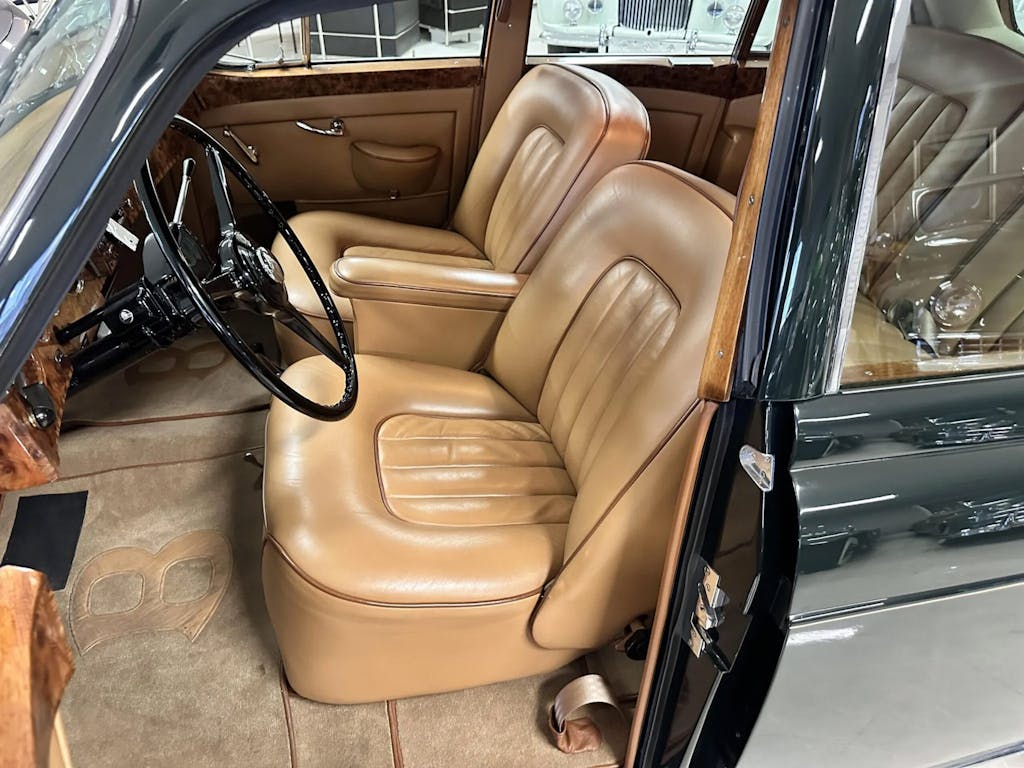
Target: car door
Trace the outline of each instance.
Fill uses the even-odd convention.
[[[244,38],[197,87],[192,104],[195,120],[220,139],[238,158],[277,204],[288,212],[331,208],[430,226],[444,226],[465,182],[476,133],[476,116],[483,71],[482,52],[488,5],[474,2],[468,12],[457,2],[433,4],[416,0],[399,0],[353,10],[320,14],[275,25]],[[246,195],[238,194],[241,207],[254,214],[256,210]]]
[[[1024,356],[1019,251],[1024,190],[1019,171],[1024,145],[1024,39],[1014,40],[995,3],[976,3],[970,28],[957,28],[953,16],[921,12],[909,3],[894,3],[887,29],[856,4],[836,5],[829,48],[842,49],[839,29],[863,14],[861,45],[873,48],[882,71],[851,55],[823,60],[836,80],[822,86],[808,131],[780,247],[787,259],[759,388],[762,397],[787,412],[786,489],[792,493],[799,547],[791,601],[785,611],[786,643],[766,700],[739,763],[743,766],[915,766],[996,764],[1000,758],[1021,752],[1018,711],[1024,679],[1019,663],[1006,663],[1020,647],[1024,505],[1019,471],[1024,454]],[[1001,27],[979,31],[972,23],[985,14]]]

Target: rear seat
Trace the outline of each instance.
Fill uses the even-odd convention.
[[[889,321],[912,323],[923,338],[935,337],[937,327],[956,333],[984,327],[985,345],[996,344],[1005,332],[1022,331],[1021,311],[1024,305],[1024,281],[1016,278],[1024,267],[1024,250],[1019,246],[1024,220],[1018,210],[1024,200],[1024,56],[988,39],[914,24],[908,28],[886,146],[880,171],[875,230],[862,273],[861,291]],[[960,353],[944,341],[940,354]]]

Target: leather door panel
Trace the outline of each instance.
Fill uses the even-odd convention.
[[[317,209],[343,210],[432,226],[444,226],[465,182],[479,69],[468,67],[477,77],[457,87],[438,69],[437,88],[432,87],[429,69],[410,81],[405,71],[376,72],[370,84],[377,92],[345,93],[335,72],[313,72],[297,76],[268,78],[262,73],[251,76],[251,88],[242,75],[211,74],[196,93],[211,95],[198,121],[233,152],[276,203],[294,203],[299,211]],[[420,157],[436,148],[425,174],[423,167],[407,191],[384,177],[377,183],[367,179],[365,163],[357,170],[352,166],[355,143],[375,145],[401,158],[404,148],[415,149]],[[299,128],[297,121],[327,131],[336,117],[343,122],[343,135],[323,135]],[[255,165],[224,131],[226,127],[243,143],[252,146],[259,155]],[[215,81],[231,78],[231,99],[223,99]],[[294,81],[295,88],[269,88],[266,79]],[[249,212],[249,199],[239,188],[240,216]]]
[[[714,145],[721,130],[734,122],[744,126],[753,126],[767,70],[762,67],[741,67],[733,64],[716,66],[704,64],[687,64],[671,66],[636,64],[619,64],[595,66],[631,89],[648,110],[651,124],[651,144],[646,158],[666,163],[715,181],[715,173],[708,167]]]

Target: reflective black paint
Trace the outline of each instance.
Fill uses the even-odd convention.
[[[1011,373],[856,390],[796,405],[797,431],[792,476],[800,508],[801,544],[792,614],[794,618],[958,590],[998,580],[1024,578],[1024,373]],[[843,536],[856,540],[842,557],[842,547],[836,547],[831,563],[823,539],[830,536],[836,541]]]

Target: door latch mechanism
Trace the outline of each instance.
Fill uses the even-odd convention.
[[[695,657],[700,658],[705,653],[719,671],[728,671],[732,665],[719,646],[717,628],[725,621],[725,607],[729,602],[729,598],[720,584],[720,576],[705,562],[700,559],[698,573],[701,578],[697,585],[697,596],[690,622],[689,646]]]
[[[774,488],[774,470],[775,460],[772,454],[762,452],[749,445],[743,445],[739,453],[740,464],[761,491],[768,493]]]

